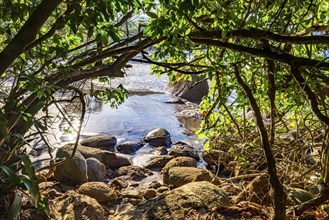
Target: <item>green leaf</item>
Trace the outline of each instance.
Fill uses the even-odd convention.
[[[17,193],[15,194],[15,198],[8,212],[7,219],[12,220],[18,219],[19,213],[22,203],[22,196]]]
[[[148,25],[143,31],[144,34],[148,34],[152,29],[152,26],[150,25]]]
[[[0,170],[1,168],[10,179],[10,181],[12,184],[13,185],[18,185],[16,186],[20,185],[20,180],[16,174],[12,169],[5,165],[0,165]]]
[[[151,11],[145,13],[151,18],[158,18],[157,14],[153,12],[149,12]]]
[[[110,29],[109,34],[115,43],[116,42],[120,42],[120,39],[116,33],[112,30],[111,31]]]
[[[31,204],[35,207],[38,207],[38,203],[40,198],[40,194],[38,189],[38,185],[32,182],[28,177],[29,176],[24,175],[20,175],[19,177],[24,185],[27,189],[29,192],[30,196],[30,200]]]
[[[29,178],[36,186],[38,189],[38,182],[37,178],[35,174],[35,170],[33,165],[32,162],[28,156],[28,155],[23,154],[25,155],[18,155],[18,156],[22,161],[24,163],[24,167],[23,168]]]

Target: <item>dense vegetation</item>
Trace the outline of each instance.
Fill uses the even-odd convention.
[[[221,142],[238,143],[246,149],[263,149],[274,197],[274,219],[285,219],[285,194],[281,184],[290,174],[283,169],[290,162],[282,159],[277,164],[273,152],[279,152],[286,148],[293,152],[296,148],[305,150],[306,142],[312,149],[318,140],[323,143],[321,150],[322,160],[315,168],[322,171],[321,182],[324,187],[323,193],[308,203],[296,208],[298,214],[311,206],[320,204],[328,199],[327,186],[329,174],[327,128],[329,124],[328,105],[329,64],[327,60],[329,39],[328,34],[329,0],[237,1],[208,1],[194,0],[160,1],[158,5],[151,1],[122,1],[118,0],[86,1],[45,0],[41,1],[4,1],[0,2],[1,25],[0,30],[0,73],[1,77],[0,150],[1,185],[9,185],[5,190],[6,195],[16,188],[28,189],[33,196],[34,205],[41,207],[35,184],[36,180],[30,163],[23,153],[24,146],[28,140],[30,128],[34,127],[39,136],[44,134],[49,122],[47,113],[40,118],[36,116],[39,111],[60,100],[54,97],[55,93],[70,90],[75,93],[74,97],[84,105],[82,83],[77,86],[73,82],[83,82],[88,79],[105,81],[112,77],[123,77],[125,65],[139,53],[143,54],[144,62],[154,63],[154,74],[167,74],[173,82],[181,77],[191,78],[191,74],[198,74],[203,80],[209,80],[211,89],[200,105],[200,111],[204,117],[202,127],[198,132],[200,137],[208,137],[205,148],[219,147]],[[125,96],[124,91],[118,87],[118,91],[99,91],[94,94],[119,103]],[[140,13],[151,17],[146,26],[135,22]],[[153,44],[157,51],[150,57],[143,50]],[[244,155],[233,152],[240,163],[251,160]],[[284,142],[282,136],[294,132],[294,141]],[[253,111],[254,121],[247,117],[249,110]],[[25,175],[16,176],[17,171],[23,168]],[[236,97],[234,101],[229,101],[232,96]]]

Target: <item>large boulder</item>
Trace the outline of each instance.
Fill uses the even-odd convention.
[[[152,146],[157,147],[164,146],[168,147],[171,145],[171,141],[170,134],[167,130],[162,128],[158,128],[149,132],[149,133],[145,135],[144,140],[144,141],[148,143]]]
[[[137,140],[139,141],[130,141],[119,144],[116,148],[117,151],[124,154],[133,154],[142,147],[144,146],[145,142],[141,140]]]
[[[88,181],[87,170],[87,163],[85,159],[82,154],[78,151],[77,151],[72,159],[70,159],[64,163],[56,167],[56,169],[54,173],[54,178],[58,181],[63,183],[74,184],[80,184],[84,183]],[[56,154],[56,158],[64,158],[68,159],[72,154],[73,150],[73,144],[68,144],[60,148],[59,148]]]
[[[120,177],[126,180],[130,180],[139,181],[153,174],[151,170],[142,167],[131,165],[133,166],[125,166],[121,167],[113,173],[115,177]]]
[[[91,147],[96,148],[113,151],[115,146],[117,142],[117,140],[114,136],[108,135],[96,135],[98,136],[93,136],[83,140],[83,141],[80,142],[81,145]]]
[[[101,220],[105,220],[104,209],[95,199],[90,197],[86,195],[79,194],[72,190],[68,190],[63,196],[55,198],[54,200],[50,201],[49,207],[50,209],[50,219],[57,220],[68,219],[91,220],[89,219]]]
[[[87,164],[87,168],[88,180],[91,181],[103,181],[105,177],[106,173],[106,169],[105,165],[95,158],[94,158],[91,157],[86,159]]]
[[[195,167],[197,166],[197,162],[194,158],[188,157],[177,157],[171,160],[163,167],[162,172],[165,176],[168,173],[169,169],[173,168],[174,167]]]
[[[200,158],[197,151],[194,148],[187,144],[183,142],[178,142],[172,146],[170,150],[169,155],[171,155],[175,157],[184,156],[191,157],[198,161],[200,160]]]
[[[195,75],[192,75],[192,79],[188,80],[182,79],[177,82],[173,83],[167,85],[165,89],[166,92],[178,97],[185,99],[189,101],[198,103],[201,102],[202,98],[208,94],[209,87],[207,81],[208,80],[202,80],[199,76]]]
[[[108,185],[102,182],[89,182],[81,185],[78,190],[79,190],[80,193],[88,196],[97,200],[97,202],[101,203],[108,202],[114,203],[117,201],[118,197],[116,191],[108,186]]]
[[[78,151],[86,158],[88,158],[92,157],[97,159],[104,164],[107,168],[114,169],[124,166],[128,166],[132,164],[131,163],[128,158],[122,155],[116,154],[110,151],[94,148],[82,146],[81,145],[78,147]]]
[[[166,184],[171,185],[174,187],[178,187],[192,182],[207,181],[212,183],[216,185],[220,185],[220,181],[218,177],[217,177],[209,171],[204,169],[192,167],[172,167],[163,177],[163,182]]]
[[[151,199],[136,206],[131,208],[115,217],[116,220],[128,220],[141,219],[146,220],[163,219],[167,219],[184,220],[188,212],[193,210],[197,211],[202,210],[208,211],[230,205],[230,201],[227,195],[217,186],[209,182],[194,182],[185,185],[173,190],[167,192],[161,195]]]
[[[145,168],[152,169],[160,169],[164,167],[170,160],[174,158],[173,156],[163,155],[159,155],[161,156],[155,156],[151,158],[150,159],[147,163],[146,162]]]

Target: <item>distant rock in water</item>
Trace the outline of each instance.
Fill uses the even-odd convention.
[[[183,142],[178,142],[172,146],[170,150],[169,155],[171,155],[175,157],[183,156],[190,157],[194,158],[197,162],[198,160],[199,162],[200,158],[197,151],[194,148],[187,144]]]
[[[91,137],[90,137],[80,142],[81,145],[96,148],[98,148],[106,150],[114,151],[114,146],[116,145],[117,141],[117,140],[114,136],[108,135],[99,135]]]
[[[206,80],[202,80],[199,76],[195,75],[192,75],[192,81],[190,81],[183,79],[179,80],[179,81],[172,84],[168,84],[165,89],[166,92],[178,97],[185,99],[192,102],[200,103],[202,99],[205,95],[207,95],[209,88],[208,84]]]
[[[144,146],[145,142],[141,140],[136,140],[138,141],[130,141],[119,144],[116,148],[117,151],[124,154],[133,154],[142,147]]]
[[[162,128],[158,128],[149,132],[144,138],[144,141],[150,144],[151,146],[158,147],[164,146],[169,147],[171,144],[171,139],[170,134],[167,130]]]

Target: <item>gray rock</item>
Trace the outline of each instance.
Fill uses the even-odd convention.
[[[178,157],[171,160],[163,167],[162,172],[165,176],[169,170],[170,169],[174,167],[195,167],[197,166],[197,162],[194,158],[188,157]]]
[[[88,180],[91,181],[103,181],[107,172],[106,173],[106,169],[105,165],[95,158],[91,158],[93,157],[86,159],[87,164],[87,168]]]
[[[192,167],[174,167],[170,169],[169,170],[166,175],[163,176],[163,182],[166,184],[171,185],[175,187],[178,187],[192,182],[207,181],[212,183],[216,185],[220,185],[220,181],[218,177],[217,177],[209,171],[204,169]]]
[[[72,190],[68,190],[63,196],[55,198],[55,199],[50,201],[49,207],[50,219],[56,220],[69,219],[78,219],[85,220],[89,219],[100,220],[105,220],[104,209],[95,199],[83,194],[79,194]]]
[[[151,171],[148,169],[142,167],[131,165],[133,166],[124,166],[115,171],[114,175],[115,177],[119,177],[119,176],[124,179],[129,180],[139,181],[147,177],[148,176],[153,175],[152,171]]]
[[[133,154],[142,147],[143,147],[145,143],[141,140],[137,140],[139,141],[130,141],[119,144],[116,148],[117,151],[124,154]]]
[[[80,184],[84,183],[88,181],[87,172],[87,164],[85,159],[82,154],[78,151],[77,151],[72,159],[56,167],[56,169],[54,173],[54,178],[58,181],[62,183],[75,184]],[[68,144],[57,150],[56,157],[59,158],[69,158],[72,154],[74,144]]]
[[[198,161],[200,160],[200,158],[197,151],[194,148],[187,144],[183,142],[178,142],[172,146],[169,152],[169,155],[171,155],[175,157],[184,156],[191,157]]]
[[[156,155],[167,155],[168,153],[168,151],[166,147],[164,146],[160,147],[155,148],[153,154]]]
[[[114,203],[117,201],[118,197],[116,191],[108,186],[108,185],[102,182],[89,182],[81,185],[78,190],[80,193],[86,195],[95,199],[100,203],[109,202]]]
[[[96,148],[113,151],[115,146],[117,142],[117,140],[114,136],[108,135],[99,135],[91,137],[90,137],[80,142],[81,145],[91,147]]]
[[[309,192],[303,189],[290,187],[286,186],[284,186],[284,189],[287,194],[287,201],[286,205],[289,206],[293,206],[298,205],[305,202],[310,200],[313,199],[314,196]]]
[[[212,150],[206,151],[202,151],[202,156],[204,161],[207,162],[208,165],[214,165],[218,166],[224,162],[226,164],[227,164],[234,159],[230,157],[226,152],[219,150],[214,149]]]
[[[88,158],[92,157],[98,159],[101,163],[105,164],[106,168],[115,169],[123,166],[127,166],[131,165],[131,163],[128,158],[122,155],[116,154],[110,151],[94,148],[82,146],[81,145],[78,147],[78,151],[86,158]]]
[[[210,210],[216,209],[221,207],[230,205],[230,201],[227,195],[217,186],[209,182],[194,182],[185,185],[173,190],[167,192],[131,208],[115,217],[115,220],[128,220],[141,219],[145,220],[164,219],[169,219],[182,220],[186,219],[186,215],[187,209],[190,211],[203,209]]]
[[[159,128],[151,131],[144,137],[144,141],[155,147],[165,146],[168,147],[172,144],[171,143],[170,133],[166,130],[162,128]]]
[[[185,99],[189,101],[198,103],[201,102],[202,98],[208,94],[209,87],[207,81],[205,80],[201,81],[203,80],[198,76],[196,75],[192,75],[192,80],[190,81],[183,79],[182,79],[177,82],[170,84],[166,85],[165,91],[175,96]]]
[[[174,158],[173,156],[163,155],[159,155],[161,156],[157,156],[153,157],[146,163],[145,168],[152,169],[160,169],[164,167],[170,160]]]

